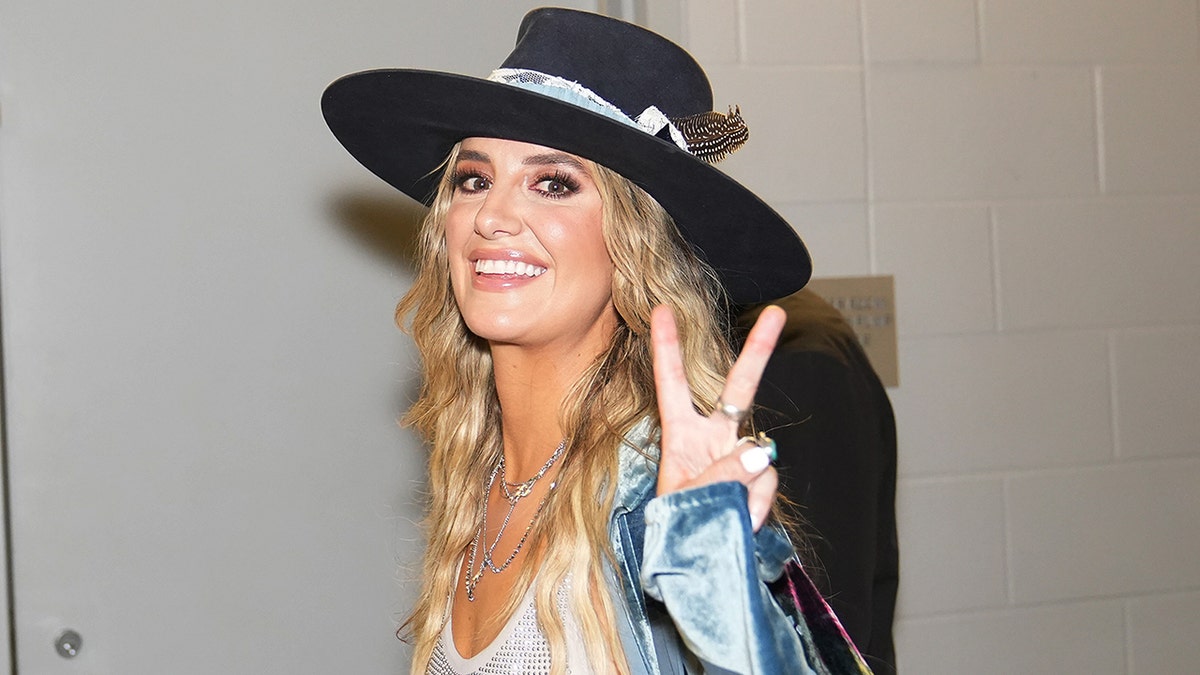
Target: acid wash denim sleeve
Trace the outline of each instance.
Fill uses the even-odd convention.
[[[641,579],[646,594],[664,604],[687,649],[700,660],[705,674],[772,675],[813,675],[796,632],[763,583],[777,579],[792,549],[778,532],[766,526],[753,536],[745,485],[725,482],[655,497],[645,507],[645,529]]]

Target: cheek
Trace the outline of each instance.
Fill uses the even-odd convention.
[[[590,260],[596,269],[604,271],[606,275],[611,276],[612,268],[611,257],[606,244],[598,215],[595,224],[587,230],[586,240],[581,242],[581,249]]]
[[[552,236],[556,239],[559,249],[570,251],[573,257],[595,264],[609,265],[609,256],[603,234],[601,211],[597,208],[567,221],[555,225]]]
[[[465,240],[473,230],[473,226],[471,214],[465,208],[452,204],[447,211],[443,225],[443,235],[449,250],[453,250],[456,246],[460,248]]]
[[[465,272],[460,266],[451,262],[449,266],[449,275],[451,286],[457,301],[461,301],[462,297],[462,293],[466,283],[468,283]]]
[[[613,265],[598,224],[592,227],[581,227],[567,243],[575,260],[575,266],[582,271],[582,276],[591,293],[606,295],[610,293],[613,273]]]
[[[473,230],[470,219],[462,210],[451,207],[444,222],[443,240],[448,261],[451,281],[455,289],[459,288],[467,271],[459,264],[460,254],[467,245],[468,238]]]

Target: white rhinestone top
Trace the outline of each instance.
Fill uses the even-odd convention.
[[[538,627],[532,584],[520,605],[491,644],[469,659],[461,657],[454,644],[451,621],[449,616],[434,649],[426,675],[549,675],[551,665],[550,650],[546,639]],[[567,611],[567,585],[557,591],[559,609],[564,618],[568,644],[568,673],[575,675],[587,675],[593,672],[587,664],[577,625]]]

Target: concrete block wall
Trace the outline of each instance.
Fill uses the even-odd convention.
[[[894,274],[897,288],[901,386],[892,391],[900,434],[899,520],[902,544],[902,588],[896,633],[899,667],[903,673],[1055,673],[1132,674],[1200,672],[1200,378],[1200,2],[1179,0],[667,0],[683,41],[711,73],[718,107],[739,103],[751,128],[751,142],[724,166],[787,215],[813,249],[817,276]]]

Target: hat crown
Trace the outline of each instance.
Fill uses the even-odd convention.
[[[532,70],[576,82],[592,91],[631,117],[635,117],[648,107],[654,106],[670,117],[683,117],[713,110],[711,86],[699,64],[683,49],[669,40],[633,24],[593,13],[557,8],[542,8],[527,13],[519,29],[516,46],[500,68]]]

